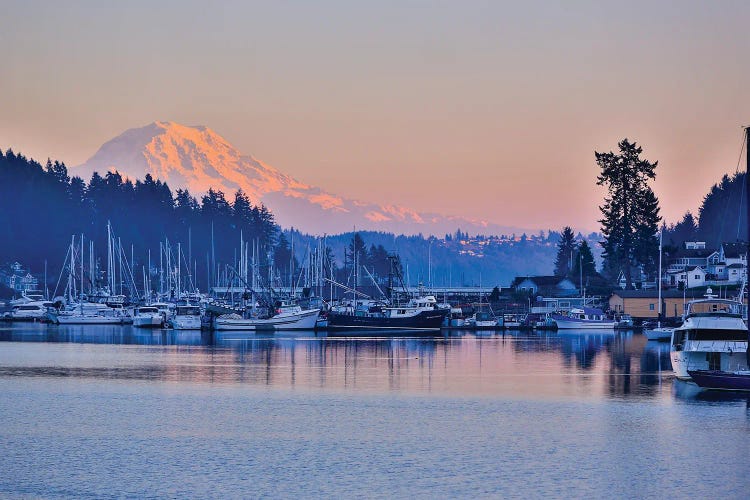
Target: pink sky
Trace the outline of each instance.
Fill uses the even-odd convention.
[[[0,148],[12,147],[40,160],[53,156],[73,166],[84,162],[104,142],[125,130],[158,120],[207,125],[245,152],[303,181],[344,196],[429,211],[483,218],[499,224],[546,229],[570,225],[582,229],[597,229],[602,190],[595,186],[594,150],[611,150],[623,136],[643,144],[646,158],[660,161],[655,186],[667,221],[696,208],[712,183],[737,167],[742,125],[750,124],[750,80],[749,3],[727,2],[578,2],[563,7],[556,3],[442,2],[379,2],[366,6],[347,2],[277,3],[262,6],[239,3],[169,2],[114,5],[84,2],[46,3],[10,2],[0,20],[0,44],[8,48],[0,72]]]

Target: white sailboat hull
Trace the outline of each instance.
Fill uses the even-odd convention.
[[[275,316],[267,319],[247,318],[225,318],[219,317],[214,320],[214,329],[219,331],[240,330],[311,330],[315,328],[320,313],[320,309],[311,309],[292,314]]]
[[[80,315],[72,315],[68,316],[62,315],[53,316],[53,321],[58,324],[65,325],[105,325],[122,324],[124,323],[123,318],[113,316],[111,317],[94,315],[90,316]]]
[[[649,340],[653,340],[657,341],[662,340],[670,340],[674,328],[658,327],[660,328],[646,329],[643,332],[644,336]]]
[[[617,322],[613,320],[603,320],[599,321],[595,320],[581,320],[569,319],[555,316],[554,320],[557,325],[558,329],[571,329],[582,330],[586,329],[597,330],[603,330],[614,329]]]

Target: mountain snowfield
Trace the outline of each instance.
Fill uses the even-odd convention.
[[[187,126],[171,122],[155,122],[143,127],[130,129],[106,143],[85,163],[72,169],[71,174],[78,175],[88,181],[95,170],[103,175],[113,169],[132,179],[143,179],[147,173],[169,184],[172,189],[186,188],[197,198],[209,189],[222,190],[231,201],[236,190],[240,188],[247,193],[253,203],[263,202],[275,215],[277,222],[283,227],[294,227],[305,232],[321,234],[349,231],[353,228],[407,234],[419,233],[440,235],[454,232],[457,228],[474,233],[498,234],[522,231],[517,228],[508,228],[460,217],[421,213],[404,207],[352,200],[301,182],[250,156],[242,154],[221,136],[205,126]]]

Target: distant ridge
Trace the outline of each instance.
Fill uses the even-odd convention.
[[[107,171],[116,170],[131,178],[143,178],[147,173],[169,184],[172,189],[186,188],[197,197],[211,188],[223,190],[229,199],[239,187],[255,202],[260,201],[268,206],[283,227],[295,227],[311,233],[342,232],[357,228],[406,234],[430,234],[441,235],[454,232],[458,228],[472,233],[495,234],[522,233],[525,229],[501,226],[462,217],[417,212],[406,207],[357,201],[330,193],[320,188],[303,183],[248,155],[243,155],[226,140],[206,126],[187,126],[172,122],[157,121],[143,127],[130,129],[102,145],[96,153],[83,164],[72,169],[70,174],[79,175],[88,181],[95,170],[104,175]]]

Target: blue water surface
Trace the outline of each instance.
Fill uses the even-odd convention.
[[[750,424],[747,395],[714,395],[673,379],[666,345],[648,343],[641,335],[629,333],[604,334],[460,333],[433,338],[335,339],[310,333],[260,336],[238,333],[224,335],[135,330],[129,327],[63,327],[13,324],[0,330],[0,453],[3,469],[0,479],[0,496],[11,498],[48,498],[413,497],[692,497],[747,498]]]

